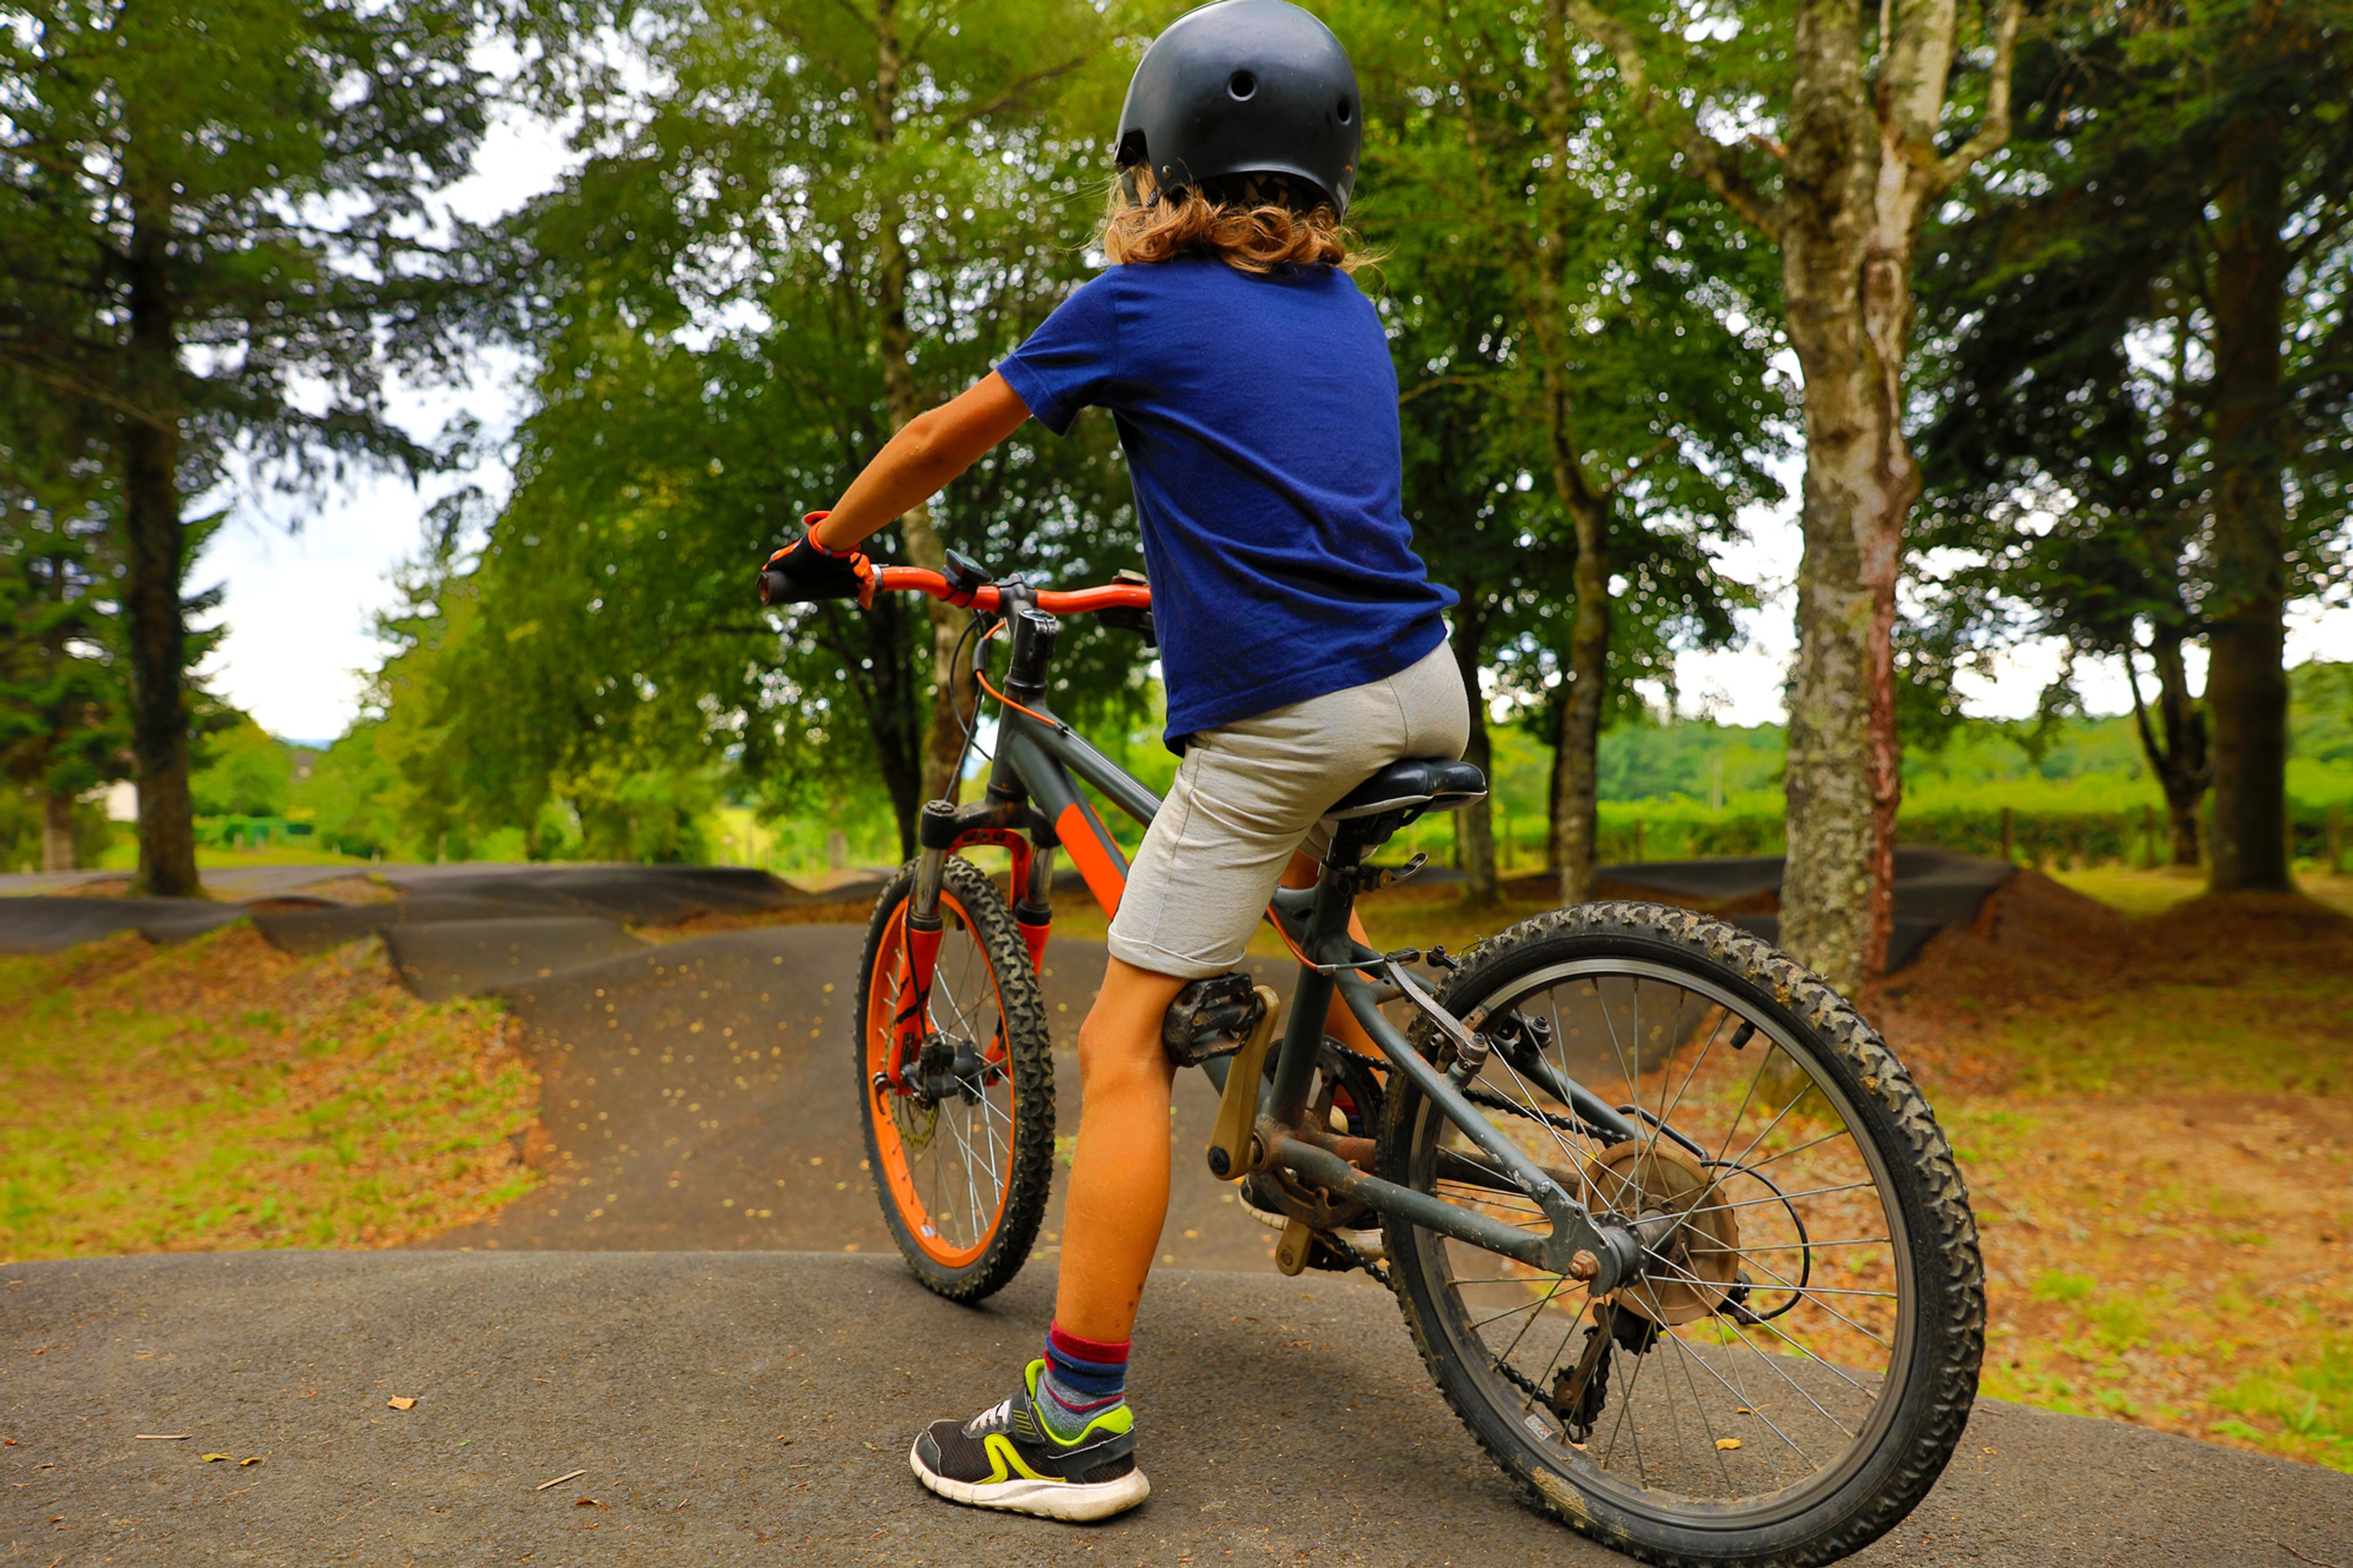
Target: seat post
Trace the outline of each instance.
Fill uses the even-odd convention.
[[[1270,1114],[1283,1126],[1295,1123],[1303,1112],[1335,987],[1335,978],[1303,965],[1296,983],[1275,1075],[1268,1100]],[[1350,824],[1342,824],[1335,835],[1308,912],[1302,951],[1314,963],[1334,963],[1345,951],[1363,845]]]

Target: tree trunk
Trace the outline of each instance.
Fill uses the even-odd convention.
[[[1798,585],[1799,656],[1789,686],[1788,840],[1780,931],[1783,945],[1841,989],[1882,969],[1893,921],[1892,878],[1901,763],[1894,726],[1892,633],[1904,522],[1920,482],[1902,431],[1912,265],[1925,214],[1938,195],[2007,141],[2021,0],[1988,8],[1993,68],[1977,130],[1948,153],[1940,142],[1956,40],[1956,0],[1860,7],[1851,0],[1799,0],[1788,52],[1790,91],[1778,142],[1753,133],[1738,147],[1715,140],[1672,93],[1655,92],[1637,33],[1590,0],[1556,0],[1612,52],[1626,88],[1646,118],[1669,134],[1691,171],[1781,249],[1788,332],[1803,371],[1808,458],[1800,515],[1805,548]],[[1754,147],[1780,162],[1778,196],[1745,172]],[[1866,78],[1865,14],[1879,26]]]
[[[1556,716],[1547,777],[1545,857],[1542,868],[1556,875],[1563,863],[1563,832],[1560,806],[1563,796],[1566,752],[1559,744],[1560,721]],[[1566,689],[1561,701],[1566,702]]]
[[[67,871],[78,868],[74,827],[74,799],[72,795],[45,794],[42,841],[43,871]]]
[[[1545,160],[1547,221],[1537,259],[1537,306],[1532,324],[1543,363],[1546,432],[1553,484],[1573,525],[1577,552],[1572,574],[1575,596],[1566,693],[1557,738],[1556,793],[1553,805],[1561,905],[1588,901],[1594,897],[1598,863],[1598,742],[1602,719],[1609,637],[1608,499],[1588,481],[1573,426],[1575,409],[1562,337],[1567,306],[1565,291],[1568,250],[1575,238],[1566,216],[1570,172],[1567,141],[1572,132],[1569,26],[1566,0],[1550,0],[1546,47]]]
[[[1906,144],[1932,146],[1952,44],[1951,6],[1919,6],[1884,49],[1877,83],[1863,82],[1860,9],[1812,0],[1799,8],[1781,248],[1789,335],[1803,371],[1807,457],[1800,514],[1804,548],[1797,584],[1799,653],[1788,690],[1788,857],[1780,922],[1780,943],[1841,991],[1883,971],[1893,921],[1892,884],[1901,757],[1894,714],[1892,637],[1905,519],[1921,482],[1902,428],[1905,371],[1913,311],[1910,272],[1923,211],[1937,176],[1934,163],[1911,156]]]
[[[2284,665],[2286,519],[2279,457],[2285,405],[2280,342],[2291,255],[2283,238],[2283,129],[2275,120],[2257,118],[2225,141],[2227,165],[2238,172],[2220,195],[2212,298],[2215,363],[2211,430],[2214,469],[2213,595],[2207,621],[2210,655],[2207,696],[2213,721],[2213,807],[2209,885],[2211,892],[2294,890],[2286,848],[2285,774],[2289,689]]]
[[[965,738],[958,713],[971,716],[977,690],[970,661],[956,655],[970,613],[939,600],[926,599],[932,630],[934,697],[922,752],[921,799],[956,799]],[[911,365],[912,337],[906,311],[909,260],[898,229],[901,215],[894,196],[885,194],[878,236],[878,304],[881,312],[880,340],[887,414],[893,435],[921,412]],[[902,64],[895,0],[877,0],[877,77],[872,124],[877,148],[889,149],[895,138],[895,110]],[[911,563],[932,571],[944,570],[946,553],[925,502],[912,509],[898,521]]]
[[[2170,832],[2171,864],[2195,868],[2200,861],[2199,809],[2211,781],[2205,718],[2201,707],[2189,691],[2180,636],[2160,633],[2150,650],[2159,682],[2157,723],[2153,726],[2139,688],[2130,647],[2124,651],[2137,725],[2147,759],[2166,799]]]
[[[873,697],[868,715],[877,748],[881,780],[893,812],[902,860],[916,855],[916,831],[919,810],[926,796],[922,793],[923,754],[917,674],[908,653],[904,602],[883,603],[879,601],[866,615],[873,674]]]
[[[1458,609],[1452,639],[1453,650],[1470,702],[1469,735],[1462,758],[1488,774],[1490,795],[1455,815],[1457,863],[1464,875],[1464,902],[1490,906],[1501,898],[1493,822],[1493,748],[1479,682],[1485,624],[1483,609],[1475,610],[1467,605]]]
[[[185,629],[182,595],[185,542],[175,472],[181,445],[176,416],[176,331],[166,272],[170,237],[163,221],[134,188],[132,236],[129,254],[131,411],[121,416],[125,541],[122,605],[126,627],[130,721],[138,795],[139,860],[136,890],[153,896],[201,897],[195,855],[187,708],[185,689]]]
[[[1559,900],[1564,907],[1593,899],[1598,872],[1598,742],[1601,724],[1609,634],[1605,505],[1584,494],[1570,501],[1578,550],[1573,572],[1576,604],[1571,628],[1568,683],[1558,734],[1557,796],[1553,808],[1559,846]],[[1562,451],[1556,449],[1555,465],[1559,470]]]

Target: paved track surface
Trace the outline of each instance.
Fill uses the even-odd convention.
[[[493,985],[528,1026],[526,1047],[542,1074],[546,1184],[492,1220],[445,1233],[424,1245],[440,1248],[776,1248],[891,1252],[864,1158],[851,1018],[863,927],[813,925],[761,928],[686,939],[513,984],[503,947],[446,954],[480,966],[470,973],[446,971],[451,984]],[[1172,1126],[1176,1174],[1162,1253],[1176,1267],[1270,1268],[1275,1234],[1247,1217],[1202,1163],[1217,1099],[1202,1073],[1180,1074]],[[1074,1133],[1080,1114],[1075,1037],[1104,970],[1103,944],[1054,939],[1042,979],[1055,1047],[1058,1128]],[[1060,1249],[1060,1183],[1038,1250],[1050,1258]],[[1290,980],[1273,963],[1252,963],[1267,982],[1286,992]]]
[[[1771,942],[1778,941],[1779,890],[1786,861],[1778,856],[1618,864],[1599,868],[1602,896],[1656,900],[1706,909]],[[2013,874],[2014,868],[2001,861],[1934,848],[1910,847],[1896,851],[1893,889],[1895,918],[1889,942],[1888,969],[1902,968],[1945,925],[1974,921],[1988,897]]]
[[[458,1256],[254,1253],[20,1265],[0,1270],[1,1561],[38,1564],[642,1563],[688,1564],[1349,1563],[1480,1565],[1623,1563],[1527,1510],[1440,1402],[1385,1294],[1310,1281],[1179,1271],[1157,1281],[1145,1309],[1136,1385],[1151,1500],[1124,1519],[1079,1529],[952,1508],[918,1489],[903,1456],[922,1422],[992,1402],[1035,1341],[1051,1283],[1041,1267],[978,1310],[929,1298],[892,1260],[788,1254]],[[2128,1428],[1989,1404],[1980,1408],[1942,1486],[1898,1532],[1859,1561],[2003,1565],[2184,1563],[2298,1568],[2288,1546],[2325,1563],[2353,1554],[2353,1478]],[[200,1461],[206,1452],[264,1458],[257,1467]]]

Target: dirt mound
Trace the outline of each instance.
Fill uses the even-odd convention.
[[[130,875],[93,878],[56,888],[48,896],[69,898],[123,898],[132,895],[134,880]]]
[[[1865,988],[1862,1005],[1911,1066],[1945,1083],[1981,1089],[1997,1071],[1971,1049],[1983,1036],[2022,1009],[2073,1000],[2118,980],[2139,964],[2143,940],[2131,923],[2112,909],[2036,871],[2021,870],[1987,898],[1974,922],[1949,925],[1928,941],[1915,960],[1901,973]]]
[[[2139,931],[2154,954],[2170,962],[2197,962],[2247,953],[2343,947],[2353,942],[2353,917],[2300,894],[2237,893],[2199,895],[2139,923]]]

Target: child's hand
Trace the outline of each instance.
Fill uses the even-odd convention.
[[[828,551],[815,538],[815,525],[829,513],[817,510],[805,516],[806,532],[772,554],[759,577],[762,603],[771,605],[812,603],[838,599],[854,599],[863,607],[871,603],[874,582],[874,568],[862,551]]]

